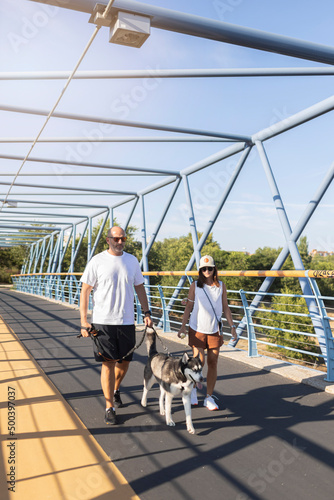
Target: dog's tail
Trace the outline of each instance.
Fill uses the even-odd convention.
[[[148,355],[148,357],[150,357],[156,354],[157,354],[156,341],[156,334],[155,330],[148,329],[146,333],[146,343]]]

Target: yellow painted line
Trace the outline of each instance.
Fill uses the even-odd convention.
[[[65,400],[61,394],[40,368],[0,315],[0,419],[1,441],[0,464],[0,500],[90,500],[94,499],[105,500],[112,498],[119,500],[140,500],[123,476]]]

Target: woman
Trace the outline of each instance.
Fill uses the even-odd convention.
[[[192,347],[194,356],[199,355],[204,367],[205,359],[204,351],[207,350],[207,362],[208,366],[207,375],[207,394],[203,404],[210,410],[218,410],[219,408],[214,399],[213,393],[217,377],[217,365],[220,347],[224,342],[219,330],[219,322],[223,312],[230,326],[233,339],[237,339],[236,329],[233,323],[232,315],[228,305],[226,287],[223,282],[218,281],[218,275],[214,260],[211,256],[207,255],[200,258],[199,273],[199,279],[191,284],[184,313],[181,327],[178,333],[180,339],[186,333],[186,325],[190,315],[189,326],[189,346]],[[196,387],[192,392],[192,404],[198,404]]]

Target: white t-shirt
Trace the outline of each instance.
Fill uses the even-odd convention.
[[[222,302],[222,290],[223,292],[222,282],[219,282],[219,287],[215,286],[209,286],[204,283],[205,293],[203,288],[199,288],[196,283],[195,290],[195,300],[193,310],[192,310],[189,322],[189,326],[195,331],[206,334],[212,334],[218,331],[219,329],[218,323],[216,317],[220,320],[223,311]],[[212,306],[210,304],[209,299],[210,299]],[[215,311],[214,314],[213,307]]]
[[[92,258],[87,265],[80,281],[93,287],[93,314],[92,321],[98,324],[115,325],[125,325],[134,324],[134,286],[141,285],[144,281],[137,258],[129,253],[125,252],[120,256],[114,256],[105,250]]]

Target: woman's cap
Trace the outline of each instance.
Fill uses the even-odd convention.
[[[215,263],[213,258],[211,256],[207,255],[201,257],[198,270],[204,267],[215,267]]]

